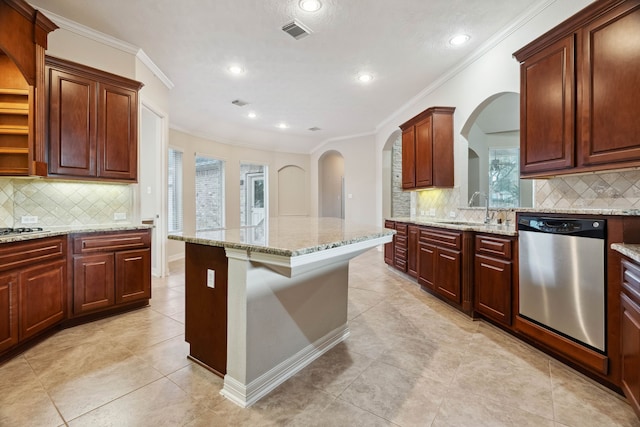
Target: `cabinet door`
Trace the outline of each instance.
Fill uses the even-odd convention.
[[[394,262],[394,251],[395,253],[394,247],[395,235],[394,235],[391,242],[385,244],[384,249],[384,259],[386,264],[393,266]],[[385,223],[385,228],[390,229],[395,229],[395,222],[386,220]]]
[[[415,186],[418,187],[433,186],[433,168],[434,170],[433,159],[432,116],[429,116],[415,125]]]
[[[407,253],[407,272],[410,276],[414,277],[418,277],[418,267],[419,237],[419,226],[408,226]]]
[[[402,132],[402,185],[403,189],[410,189],[415,188],[416,184],[415,179],[416,174],[415,165],[415,161],[416,157],[415,152],[415,129],[413,126]]]
[[[474,271],[475,277],[475,295],[474,308],[479,312],[507,326],[511,325],[511,300],[512,293],[511,289],[512,265],[510,261],[501,260],[481,255],[476,255]]]
[[[520,131],[521,139],[521,174],[525,175],[574,167],[575,126],[574,51],[574,36],[570,36],[554,44],[525,60],[521,65],[521,127]]]
[[[419,244],[418,267],[418,283],[424,287],[433,290],[435,289],[435,273],[436,251],[436,247],[432,245],[420,242]]]
[[[622,387],[625,394],[630,403],[636,412],[640,417],[640,307],[633,302],[630,298],[621,293],[622,316],[621,327],[622,373]]]
[[[105,253],[107,254],[83,255],[75,255],[73,261],[73,292],[74,314],[80,314],[103,308],[107,308],[114,305],[115,299],[114,262],[114,253]]]
[[[98,129],[97,141],[98,148],[97,165],[98,163],[97,177],[106,178],[132,180],[137,181],[137,91],[103,83],[100,83],[99,88],[98,119],[97,123]]]
[[[594,165],[628,161],[640,161],[640,120],[638,120],[638,104],[640,97],[640,6],[637,2],[626,2],[585,26],[582,32],[581,66],[579,75],[583,95],[579,104],[581,119],[579,131],[582,165]]]
[[[18,342],[18,308],[17,297],[18,295],[17,276],[12,274],[0,275],[0,352],[11,347]]]
[[[116,300],[117,304],[149,299],[151,296],[151,278],[150,249],[140,249],[142,250],[123,251],[115,253]]]
[[[60,261],[25,269],[19,273],[19,318],[20,340],[27,338],[63,320],[66,314],[66,307],[65,303],[67,282],[66,277],[66,261]]]
[[[435,289],[439,294],[456,303],[460,304],[462,299],[461,284],[461,255],[460,251],[453,250],[437,247],[436,251],[435,268]]]
[[[91,79],[48,67],[49,79],[49,173],[76,176],[96,176],[96,130],[95,126],[96,102],[96,83]]]

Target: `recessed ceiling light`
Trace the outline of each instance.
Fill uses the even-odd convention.
[[[466,34],[459,34],[449,39],[449,43],[454,46],[458,46],[463,44],[470,40],[470,36]]]
[[[252,111],[247,114],[247,117],[252,119],[257,117],[257,114],[254,112]]]
[[[281,129],[287,129],[289,127],[286,123],[282,122],[278,124],[277,127]]]
[[[244,73],[244,71],[245,71],[243,67],[239,65],[232,65],[228,67],[228,71],[233,74],[235,75],[239,75]]]
[[[369,73],[360,73],[357,78],[359,82],[364,83],[368,83],[372,81],[373,79],[373,75]]]
[[[309,12],[313,12],[317,11],[322,7],[322,3],[318,0],[300,0],[299,3],[300,8],[305,11]]]

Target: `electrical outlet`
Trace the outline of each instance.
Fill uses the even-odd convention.
[[[456,212],[454,211],[450,211],[449,213],[449,217],[454,218],[456,217]]]
[[[118,221],[119,220],[126,220],[127,216],[126,213],[122,212],[117,212],[115,213],[114,214],[114,220]]]
[[[38,216],[22,216],[21,219],[21,223],[24,224],[34,224],[38,223]]]
[[[212,288],[212,289],[215,288],[215,270],[207,269],[207,287]]]
[[[420,211],[420,216],[425,216],[425,211],[423,210]]]
[[[436,209],[434,208],[430,208],[429,211],[429,215],[432,216],[436,216]]]

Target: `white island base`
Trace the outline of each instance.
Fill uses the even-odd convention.
[[[347,321],[348,283],[348,268],[349,260],[371,248],[391,240],[391,235],[292,257],[230,248],[225,248],[228,259],[227,369],[221,394],[242,407],[248,407],[333,347],[347,338],[349,334]]]

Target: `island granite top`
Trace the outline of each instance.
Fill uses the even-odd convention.
[[[293,257],[392,235],[396,232],[379,227],[354,223],[337,218],[295,217],[277,217],[257,226],[190,233],[170,234],[169,239],[204,245],[244,250],[282,256]]]

